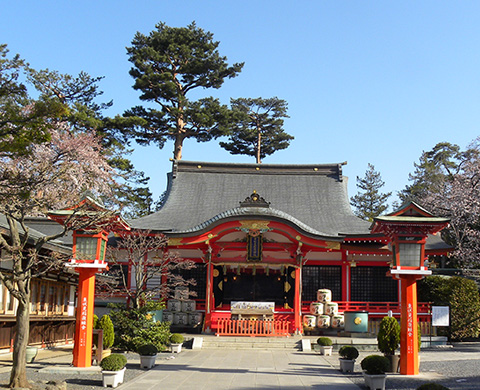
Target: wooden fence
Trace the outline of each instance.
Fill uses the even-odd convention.
[[[218,319],[216,336],[248,336],[252,337],[265,336],[270,337],[279,336],[281,337],[289,335],[289,321],[269,320],[254,320],[256,319],[244,320]]]

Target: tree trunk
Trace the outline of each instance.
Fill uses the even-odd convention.
[[[256,162],[257,164],[261,164],[261,133],[260,128],[259,130],[257,125],[257,138],[256,157]]]
[[[19,302],[16,317],[17,322],[16,325],[16,332],[14,341],[13,362],[9,386],[11,388],[31,388],[31,386],[27,379],[26,372],[26,349],[29,339],[29,320],[30,316],[29,299],[19,300]]]

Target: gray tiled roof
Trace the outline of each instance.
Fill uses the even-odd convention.
[[[204,230],[221,219],[255,217],[282,220],[308,233],[326,237],[339,238],[345,235],[356,235],[369,234],[370,223],[357,218],[351,211],[347,190],[347,178],[342,176],[342,164],[279,165],[263,164],[235,164],[177,161],[168,177],[167,199],[160,211],[130,222],[133,228],[154,230],[175,233],[192,233]],[[270,204],[270,209],[249,207],[242,208],[239,203],[251,195],[254,190]]]
[[[49,228],[52,222],[45,218],[26,218],[25,222],[29,229],[29,234],[30,242],[33,243],[33,240],[36,240],[46,235],[53,233],[53,230],[48,230],[48,233],[44,228],[50,229]],[[47,242],[43,247],[46,249],[54,250],[67,253],[71,253],[71,248],[67,246],[69,242],[62,241],[58,239]],[[5,215],[0,213],[0,230],[2,234],[9,235],[10,233],[9,226]],[[18,223],[18,228],[21,235],[23,232],[23,230]],[[58,228],[54,226],[53,228],[56,234],[58,232]],[[28,222],[31,222],[35,220],[36,222],[32,224]],[[44,224],[40,223],[44,220]],[[55,223],[53,224],[59,226],[59,225]],[[71,236],[70,239],[71,242]]]

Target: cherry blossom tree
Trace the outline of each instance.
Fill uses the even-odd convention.
[[[87,131],[79,132],[73,131],[68,124],[59,122],[49,133],[50,140],[41,143],[29,145],[30,154],[5,154],[0,157],[0,212],[5,219],[7,228],[0,236],[0,250],[13,261],[12,272],[0,272],[0,280],[7,288],[12,296],[18,300],[16,332],[14,343],[13,364],[10,380],[10,388],[30,388],[26,373],[25,354],[29,336],[29,327],[30,283],[32,279],[39,277],[53,268],[62,264],[63,256],[45,248],[47,244],[66,234],[68,230],[81,228],[93,222],[83,219],[72,219],[58,234],[44,235],[32,234],[24,219],[29,216],[45,216],[49,210],[60,209],[78,202],[82,193],[88,190],[95,194],[108,196],[115,184],[112,178],[112,170],[102,153],[100,139],[92,132]]]
[[[99,293],[111,295],[118,293],[123,293],[128,297],[133,308],[139,308],[149,299],[155,298],[165,299],[169,297],[176,287],[184,287],[197,284],[194,279],[185,280],[180,271],[192,269],[195,265],[193,261],[180,258],[178,254],[167,250],[167,238],[162,234],[158,234],[148,231],[136,230],[131,232],[122,232],[116,238],[116,244],[107,247],[107,257],[112,271],[109,275],[115,277],[115,281],[107,281],[98,285]],[[128,271],[121,266],[127,266]],[[131,279],[129,284],[129,275]]]
[[[437,186],[435,191],[427,191],[420,200],[425,207],[434,214],[450,218],[450,226],[444,230],[443,236],[447,242],[455,247],[451,260],[451,265],[462,268],[480,268],[480,157],[479,138],[472,143],[464,154],[461,164],[455,172],[450,172]]]

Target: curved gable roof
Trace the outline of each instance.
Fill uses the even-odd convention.
[[[249,210],[249,217],[255,216],[267,218],[273,212],[277,218],[283,219],[300,227],[311,234],[334,237],[348,235],[369,234],[370,223],[357,218],[351,210],[347,191],[347,180],[342,174],[342,164],[277,165],[271,164],[245,164],[174,161],[172,171],[169,176],[166,200],[161,210],[155,213],[129,222],[134,228],[176,233],[191,233],[207,228],[209,223],[235,215],[242,217],[239,204],[255,190],[271,207],[270,212]]]

